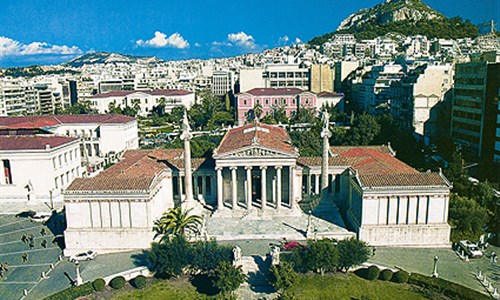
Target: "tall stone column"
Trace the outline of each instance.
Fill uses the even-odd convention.
[[[251,166],[247,166],[246,168],[245,166],[247,181],[247,209],[250,209],[252,206],[252,168]]]
[[[267,204],[267,183],[266,176],[267,168],[266,166],[262,166],[261,168],[260,166],[261,172],[261,193],[262,201],[261,208],[264,210],[266,208]]]
[[[218,167],[216,168],[217,176],[217,204],[218,210],[222,210],[223,208],[223,182],[222,171],[222,167]]]
[[[281,207],[282,199],[282,166],[276,166],[276,175],[277,189],[276,187],[277,192],[276,209],[278,209]]]
[[[237,208],[237,167],[230,167],[231,172],[232,184],[232,208],[233,210]]]
[[[190,140],[192,139],[192,135],[190,131],[190,128],[187,117],[187,112],[185,109],[184,114],[183,125],[183,132],[180,137],[184,142],[184,164],[185,174],[184,178],[185,186],[185,194],[186,192],[185,201],[187,202],[194,201],[193,194],[192,174],[191,161],[191,157]]]
[[[320,194],[320,176],[322,175],[316,175],[315,173],[314,177],[315,183],[315,189],[314,193],[316,194]]]
[[[328,171],[329,149],[329,138],[331,137],[331,133],[329,129],[329,117],[330,117],[329,113],[325,110],[322,117],[323,125],[323,129],[321,133],[321,136],[323,140],[322,158],[321,175],[321,192],[322,198],[326,198],[328,194],[327,190],[328,186]]]

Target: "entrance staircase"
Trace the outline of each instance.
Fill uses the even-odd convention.
[[[248,276],[245,284],[237,290],[238,299],[275,299],[276,296],[274,288],[269,284],[267,279],[271,262],[271,258],[267,256],[261,256],[255,255],[253,256],[243,256],[241,259],[243,273]]]

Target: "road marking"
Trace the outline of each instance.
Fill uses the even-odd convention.
[[[17,284],[36,284],[39,282],[28,282],[18,281],[14,282],[15,281],[11,282],[0,282],[0,285],[4,284],[2,285]]]
[[[17,254],[21,254],[25,253],[25,252],[29,254],[30,253],[44,251],[55,249],[61,249],[58,247],[49,247],[51,248],[46,248],[40,249],[30,250],[14,252],[4,253],[0,253],[0,256],[4,256]]]
[[[0,236],[10,234],[24,231],[33,230],[36,228],[44,227],[42,226],[44,225],[40,225],[38,226],[37,226],[26,228],[21,229],[17,230],[4,233],[0,233]]]
[[[9,269],[11,268],[15,268],[32,267],[49,266],[53,264],[54,263],[42,263],[38,264],[32,264],[16,265],[9,265]]]
[[[3,227],[18,223],[25,221],[27,220],[18,220],[16,221],[0,225],[0,228]]]

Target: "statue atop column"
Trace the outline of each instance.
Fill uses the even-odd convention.
[[[192,209],[191,213],[198,215],[201,215],[202,209],[201,204],[194,200],[193,193],[193,185],[191,161],[191,156],[190,141],[193,137],[190,126],[188,121],[187,110],[185,110],[183,119],[182,128],[182,133],[179,138],[184,141],[184,172],[185,194],[185,198],[182,204],[183,209],[186,210]]]
[[[322,117],[323,128],[321,134],[323,141],[322,163],[321,170],[321,194],[323,199],[326,195],[326,191],[328,187],[329,182],[328,181],[328,171],[329,149],[329,139],[332,135],[329,129],[329,121],[330,115],[325,108],[323,112]]]
[[[233,266],[238,267],[240,264],[241,266],[242,251],[240,247],[236,245],[233,249]]]

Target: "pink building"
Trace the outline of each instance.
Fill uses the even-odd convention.
[[[245,92],[243,92],[236,95],[238,124],[243,126],[248,118],[249,113],[253,110],[256,105],[260,105],[262,109],[263,113],[260,117],[264,117],[265,115],[272,114],[275,109],[282,107],[285,109],[287,118],[292,117],[292,113],[301,108],[312,108],[317,109],[317,96],[313,93],[296,88],[255,88]]]

